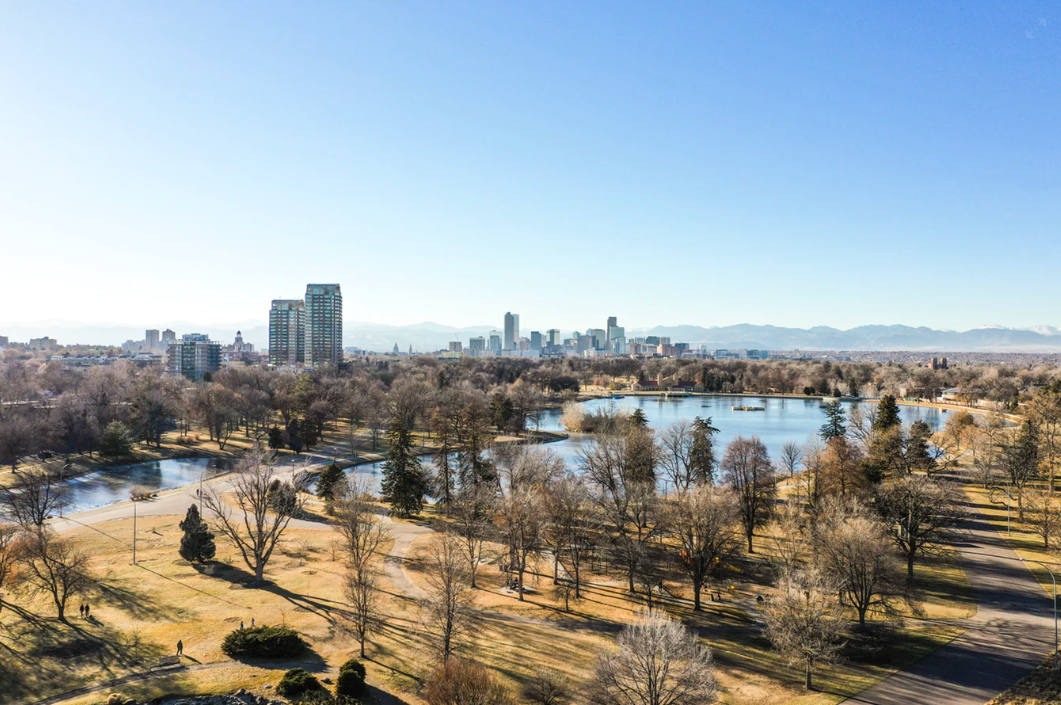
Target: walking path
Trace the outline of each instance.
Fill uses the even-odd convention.
[[[965,523],[966,541],[956,546],[961,555],[977,601],[978,613],[967,621],[968,629],[964,634],[905,670],[897,673],[844,702],[871,705],[982,705],[1010,686],[1052,651],[1054,639],[1053,615],[1050,600],[1027,567],[977,508],[972,508],[970,519]]]

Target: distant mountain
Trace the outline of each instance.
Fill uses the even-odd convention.
[[[777,350],[844,350],[990,352],[1061,352],[1061,337],[1056,328],[1042,327],[1044,332],[996,327],[979,328],[963,332],[938,330],[925,327],[870,325],[844,330],[828,327],[817,327],[806,329],[759,325],[742,324],[732,326],[706,328],[692,325],[652,328],[648,334],[672,337],[672,341],[705,344],[721,348],[753,348]]]
[[[660,326],[645,330],[628,329],[627,336],[650,335],[669,336],[673,341],[722,348],[752,348],[774,350],[828,350],[958,352],[1061,352],[1061,329],[1051,326],[1022,329],[988,326],[961,332],[900,325],[867,325],[845,330],[823,326],[806,329],[763,325],[740,324],[721,327],[705,327],[692,325]],[[467,345],[469,337],[486,336],[500,326],[454,327],[432,322],[400,326],[347,320],[344,324],[344,346],[379,352],[390,351],[396,343],[403,352],[412,347],[417,353],[445,349],[452,340]],[[0,335],[6,335],[13,341],[27,341],[30,337],[52,336],[62,344],[119,345],[126,340],[142,340],[146,327],[111,324],[84,324],[68,321],[55,320],[29,324],[0,324]],[[267,322],[248,320],[231,324],[203,325],[178,321],[150,325],[161,330],[171,328],[179,335],[190,332],[206,333],[216,340],[230,343],[239,329],[245,340],[263,349],[268,345]]]

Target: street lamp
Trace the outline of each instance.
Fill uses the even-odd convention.
[[[1058,658],[1058,623],[1057,600],[1057,585],[1055,576],[1052,570],[1044,563],[1040,561],[1023,558],[1018,559],[1025,563],[1033,563],[1038,565],[1045,569],[1050,575],[1053,585],[1053,607],[1055,634],[1054,665],[1055,670],[1061,669],[1061,662]]]

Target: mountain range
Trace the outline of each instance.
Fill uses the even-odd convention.
[[[1061,329],[1050,325],[1019,329],[993,325],[964,331],[954,331],[899,325],[865,325],[846,330],[823,326],[806,329],[765,325],[740,324],[720,327],[705,327],[693,325],[659,326],[647,329],[627,329],[627,338],[646,335],[669,336],[672,341],[721,348],[750,348],[774,350],[804,350],[966,352],[1061,352]],[[400,326],[347,320],[344,324],[344,346],[387,353],[396,343],[402,351],[425,352],[445,348],[450,341],[458,340],[467,345],[468,337],[486,336],[498,326],[453,327],[431,322]],[[28,324],[0,324],[0,333],[13,341],[26,341],[32,337],[51,336],[63,344],[120,345],[124,340],[143,340],[145,327],[111,324],[82,324],[62,319]],[[188,332],[206,333],[216,340],[229,343],[239,329],[246,341],[264,349],[268,336],[267,326],[263,321],[248,320],[231,324],[202,325],[179,321],[152,325],[160,329],[171,328],[179,335]]]

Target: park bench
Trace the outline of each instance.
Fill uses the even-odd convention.
[[[159,658],[155,664],[155,668],[169,668],[181,665],[181,660],[179,655],[170,655]]]

